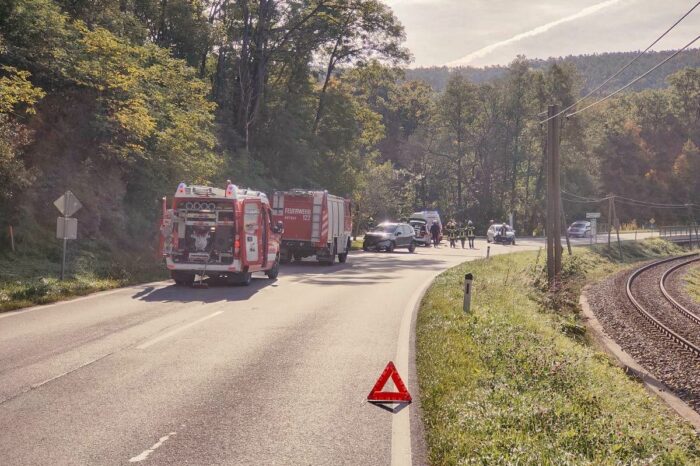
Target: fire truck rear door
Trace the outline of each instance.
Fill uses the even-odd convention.
[[[242,260],[244,266],[260,266],[263,262],[263,254],[265,254],[262,233],[262,203],[260,199],[245,199],[243,202],[243,231]]]

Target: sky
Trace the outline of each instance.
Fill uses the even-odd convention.
[[[532,58],[544,58],[605,52],[643,50],[695,4],[697,0],[383,0],[394,12],[406,29],[407,38],[406,45],[414,55],[413,67],[426,66],[483,66],[510,63],[518,54]],[[653,50],[668,50],[682,47],[700,34],[700,7],[699,7],[657,45]]]

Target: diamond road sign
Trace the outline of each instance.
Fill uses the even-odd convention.
[[[82,208],[82,205],[75,195],[70,191],[68,190],[60,197],[53,203],[63,216],[69,217]]]

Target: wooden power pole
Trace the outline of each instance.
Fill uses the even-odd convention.
[[[547,147],[547,219],[546,223],[547,243],[547,267],[548,279],[550,286],[556,286],[560,278],[562,266],[561,225],[560,176],[560,159],[559,155],[560,127],[559,109],[557,105],[549,105],[548,110]]]

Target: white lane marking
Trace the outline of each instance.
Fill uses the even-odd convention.
[[[413,317],[417,312],[423,296],[437,275],[437,274],[424,283],[411,297],[405,309],[401,320],[395,361],[395,365],[404,382],[408,387],[409,379],[409,362],[411,327]],[[412,465],[410,413],[410,404],[392,416],[392,433],[391,466],[397,466]]]
[[[158,448],[163,445],[165,441],[166,441],[172,436],[176,435],[176,432],[170,432],[169,434],[164,436],[160,438],[158,442],[156,443],[150,448],[144,451],[138,455],[131,458],[129,460],[130,463],[140,462],[146,459],[152,453]]]
[[[141,290],[146,287],[151,286],[166,285],[170,282],[167,281],[160,281],[125,287],[93,293],[85,296],[68,299],[49,304],[41,305],[0,313],[0,319],[21,315],[24,315],[39,310],[46,310],[61,306],[95,298],[106,296],[129,290]]]
[[[225,311],[218,311],[206,316],[201,318],[197,320],[159,336],[151,340],[141,344],[136,347],[139,349],[145,349],[163,340],[168,338],[189,328],[193,326],[216,316],[223,313]]]

